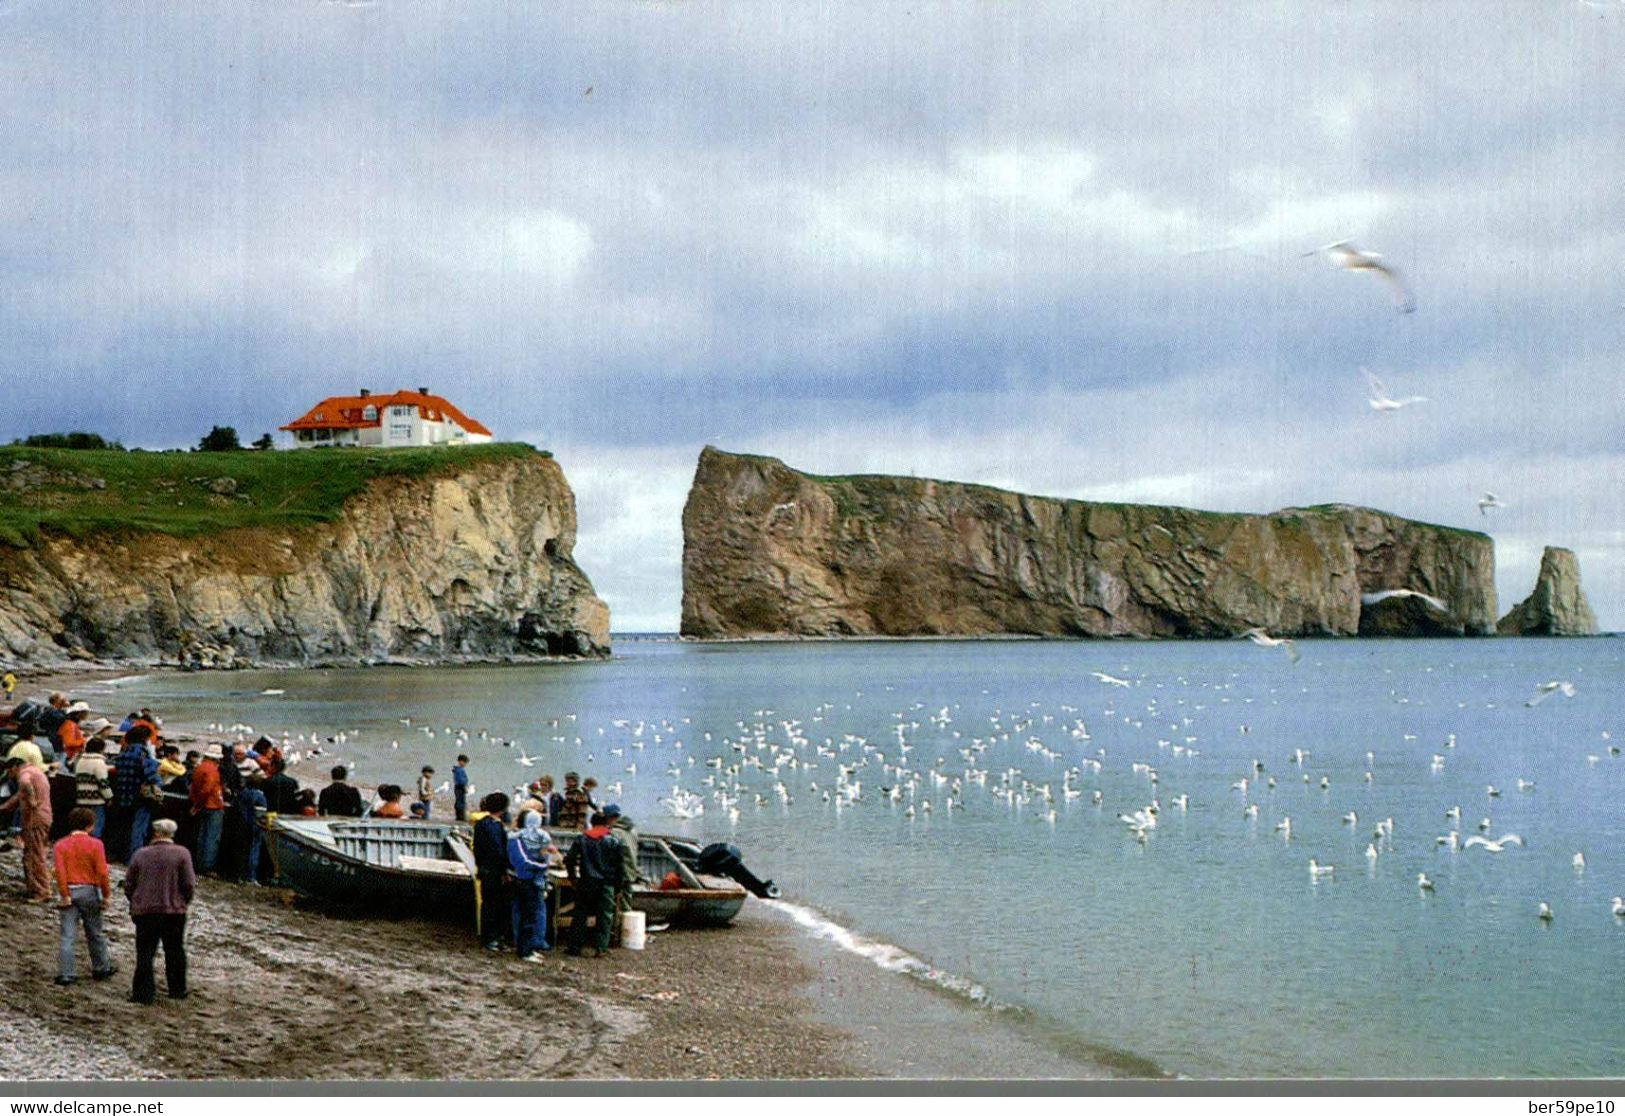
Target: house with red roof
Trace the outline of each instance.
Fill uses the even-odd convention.
[[[363,387],[357,395],[327,397],[296,420],[279,428],[293,435],[295,449],[325,446],[414,447],[492,442],[492,432],[442,397],[430,393],[426,386],[413,391],[404,389],[380,396]]]

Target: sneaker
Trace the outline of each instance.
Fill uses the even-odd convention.
[[[483,948],[486,952],[493,953],[498,953],[502,952],[502,948],[499,944],[493,943],[486,943]]]
[[[76,978],[71,976],[64,976],[60,975],[55,977],[53,983],[59,986],[68,986],[76,983]]]
[[[540,952],[534,952],[518,959],[518,960],[536,964],[546,964],[546,957]]]
[[[92,972],[92,976],[93,980],[102,981],[109,979],[118,973],[120,968],[114,963],[104,970]]]

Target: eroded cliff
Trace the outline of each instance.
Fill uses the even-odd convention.
[[[1497,628],[1502,635],[1535,636],[1582,636],[1599,634],[1596,617],[1582,590],[1578,557],[1571,551],[1563,548],[1545,547],[1534,591],[1499,621]]]
[[[1493,544],[1486,535],[1410,521],[1370,509],[1336,505],[1248,515],[1034,497],[976,485],[889,476],[818,477],[799,472],[772,458],[736,455],[705,448],[684,512],[682,634],[696,638],[1025,634],[1061,637],[1221,637],[1258,626],[1278,635],[1494,634]],[[1404,588],[1445,600],[1443,613],[1414,598],[1392,598],[1365,607],[1361,595]]]
[[[536,655],[600,655],[609,649],[608,610],[572,557],[576,527],[574,496],[559,465],[543,453],[524,452],[499,459],[480,458],[422,475],[378,476],[346,500],[333,522],[239,528],[180,537],[149,530],[97,530],[75,537],[45,529],[25,545],[0,545],[0,643],[12,661],[43,663],[86,657],[144,662],[185,660],[201,645],[256,662],[292,663],[462,659]],[[225,500],[242,494],[221,484],[209,496]]]

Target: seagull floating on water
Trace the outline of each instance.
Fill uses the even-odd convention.
[[[1360,249],[1350,240],[1345,239],[1322,246],[1302,255],[1306,257],[1324,254],[1336,268],[1357,272],[1366,271],[1382,279],[1390,286],[1399,313],[1413,313],[1417,307],[1414,296],[1398,271],[1384,261],[1380,254]]]
[[[1553,920],[1554,915],[1548,903],[1544,901],[1540,901],[1537,917],[1542,921],[1549,922]]]
[[[1329,876],[1335,872],[1335,865],[1320,865],[1315,857],[1309,858],[1309,868],[1311,877]]]

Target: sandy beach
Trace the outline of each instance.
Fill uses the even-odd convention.
[[[0,935],[23,946],[0,977],[0,1043],[29,1055],[0,1065],[0,1079],[428,1080],[981,1078],[1074,1079],[1146,1075],[1151,1067],[1098,1051],[1066,1048],[1043,1035],[811,937],[755,898],[730,928],[652,933],[645,951],[614,950],[605,958],[553,956],[542,966],[480,951],[472,927],[418,920],[339,917],[286,890],[202,880],[188,922],[191,996],[148,1007],[127,1002],[134,936],[122,895],[115,894],[107,924],[120,974],[109,982],[54,986],[57,912],[22,899],[20,850],[0,850]],[[106,672],[36,675],[19,688],[19,697],[59,687],[105,705]],[[165,735],[189,748],[213,736],[171,720]],[[138,686],[118,699],[141,705]],[[309,779],[326,771],[293,770]]]

